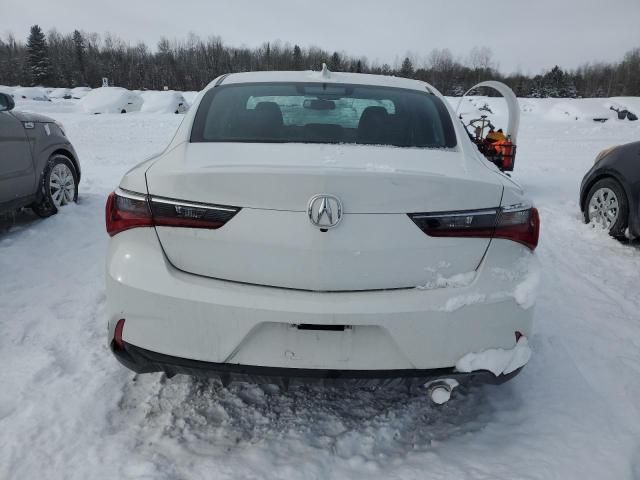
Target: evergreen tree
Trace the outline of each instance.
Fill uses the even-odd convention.
[[[295,45],[293,49],[292,56],[293,66],[294,70],[302,70],[304,69],[304,65],[303,61],[301,48],[297,45]]]
[[[73,38],[74,57],[72,77],[74,85],[83,85],[85,82],[85,62],[86,48],[84,39],[80,31],[74,29],[72,40]]]
[[[403,61],[402,64],[400,71],[400,76],[407,78],[412,78],[414,75],[414,69],[413,65],[411,61],[407,56]]]
[[[331,57],[329,64],[329,69],[332,71],[341,71],[342,69],[342,62],[340,56],[337,52],[334,52]]]
[[[269,41],[266,45],[265,54],[266,70],[271,70],[272,68],[271,47]]]
[[[565,82],[564,73],[560,67],[557,65],[552,68],[552,70],[546,73],[544,77],[544,97],[559,97],[564,96],[563,88]]]
[[[42,85],[49,81],[50,77],[50,66],[46,38],[41,28],[37,25],[32,25],[27,44],[28,58],[32,79],[35,85]]]

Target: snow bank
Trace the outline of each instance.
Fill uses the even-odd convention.
[[[22,100],[47,101],[51,101],[49,97],[44,89],[37,87],[21,87],[15,89],[12,93],[13,97],[17,100],[21,99]]]
[[[72,98],[77,99],[81,99],[87,95],[92,89],[89,87],[76,87],[72,89],[71,88],[71,92]]]
[[[608,120],[613,118],[617,115],[609,109],[604,99],[553,99],[551,107],[545,117],[547,120],[556,121],[572,121],[581,120],[592,121],[602,119]]]
[[[118,87],[102,87],[91,91],[77,103],[79,108],[86,113],[96,114],[113,113],[126,113],[139,111],[143,103],[141,96],[124,88]]]
[[[189,105],[185,98],[181,93],[173,91],[145,91],[141,93],[143,101],[141,112],[148,113],[183,113],[187,111],[189,107]]]
[[[490,371],[495,375],[508,374],[525,365],[529,360],[531,356],[531,351],[526,337],[521,336],[517,342],[515,347],[511,349],[490,349],[477,353],[470,353],[464,356],[457,362],[455,367],[458,372],[466,373],[481,370],[486,370]]]
[[[53,89],[49,94],[49,97],[53,99],[68,99],[72,97],[71,90],[67,88],[55,88],[57,89]]]
[[[617,108],[623,109],[627,109],[631,111],[640,117],[640,97],[611,97],[607,103]]]
[[[186,92],[181,92],[183,96],[188,103],[189,105],[193,105],[194,102],[200,92],[198,91],[188,91]]]

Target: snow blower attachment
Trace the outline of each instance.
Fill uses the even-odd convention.
[[[482,115],[480,118],[471,120],[465,127],[470,134],[471,140],[475,143],[479,150],[486,158],[497,166],[502,171],[513,171],[516,150],[516,146],[511,140],[510,136],[505,136],[502,129],[495,130],[495,126],[488,120],[486,115]]]
[[[465,93],[459,103],[457,111],[459,112],[462,101],[470,92],[482,87],[492,88],[500,93],[505,99],[508,109],[508,121],[506,133],[501,129],[496,129],[486,115],[482,115],[478,118],[473,119],[464,125],[471,139],[486,158],[493,163],[502,171],[513,171],[517,146],[516,141],[520,118],[520,111],[517,98],[512,90],[506,85],[496,81],[485,81],[476,85]],[[489,111],[487,104],[478,110]],[[463,120],[461,113],[458,117]]]

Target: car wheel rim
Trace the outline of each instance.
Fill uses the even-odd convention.
[[[75,181],[71,169],[65,164],[56,164],[53,169],[50,176],[49,187],[51,197],[55,206],[60,207],[65,205],[74,201],[75,193]]]
[[[590,222],[604,229],[609,230],[617,221],[619,210],[619,204],[618,199],[614,191],[609,188],[604,187],[597,190],[596,191],[591,198],[588,208],[588,213]]]

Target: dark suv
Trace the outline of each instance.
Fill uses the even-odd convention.
[[[38,216],[46,217],[56,213],[58,208],[77,200],[80,175],[80,167],[77,154],[68,139],[61,125],[51,118],[36,114],[12,111],[15,105],[13,98],[6,94],[0,93],[0,212],[15,210],[24,207],[31,207]]]

